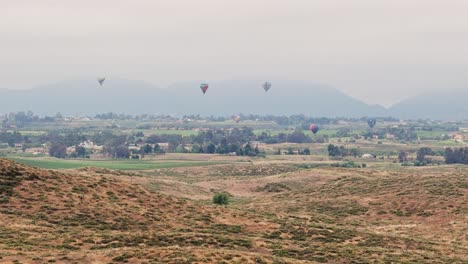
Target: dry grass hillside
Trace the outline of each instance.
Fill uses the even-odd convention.
[[[300,166],[284,164],[247,164],[168,169],[134,172],[122,172],[99,169],[88,169],[64,171],[48,171],[36,169],[5,160],[0,160],[0,262],[13,263],[279,263],[468,263],[468,199],[468,170],[464,167],[441,166],[436,168],[391,170],[323,168],[308,169]],[[211,205],[212,193],[222,190],[227,191],[232,195],[232,202],[228,207]]]

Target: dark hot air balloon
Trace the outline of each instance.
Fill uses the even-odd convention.
[[[376,125],[377,120],[374,118],[369,118],[367,121],[369,127],[372,128]]]
[[[98,77],[97,79],[100,85],[102,86],[104,82],[106,79],[105,77]]]
[[[262,86],[266,93],[267,92],[271,89],[271,85],[272,86],[270,82],[264,82]]]

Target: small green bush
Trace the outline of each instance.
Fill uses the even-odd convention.
[[[229,194],[225,192],[220,192],[222,193],[216,193],[213,197],[213,202],[214,204],[223,205],[227,205],[229,202]]]

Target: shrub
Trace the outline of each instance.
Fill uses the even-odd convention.
[[[229,194],[225,192],[220,192],[222,193],[216,193],[213,197],[213,202],[214,204],[223,205],[227,205],[229,202]]]

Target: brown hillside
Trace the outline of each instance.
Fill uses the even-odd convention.
[[[87,169],[56,172],[37,169],[0,159],[0,263],[7,263],[277,263],[466,263],[468,252],[467,235],[467,167],[438,167],[389,171],[366,169],[350,169],[332,168],[304,169],[276,164],[266,165],[222,165],[209,167],[166,169],[126,173],[97,169]],[[229,207],[215,206],[209,202],[214,191],[226,190],[235,196]]]
[[[142,187],[123,182],[109,176],[70,174],[35,169],[5,160],[1,160],[0,179],[2,190],[2,200],[0,218],[0,258],[4,261],[23,261],[27,263],[61,262],[68,263],[103,263],[127,261],[134,262],[157,261],[173,263],[183,263],[189,259],[204,262],[217,262],[225,258],[253,263],[257,257],[252,255],[257,245],[242,228],[254,230],[260,228],[267,231],[270,227],[247,213],[238,214],[221,207],[195,205],[186,200],[150,192]],[[219,215],[230,218],[236,218],[242,226],[225,224]],[[222,251],[213,250],[221,247]]]

